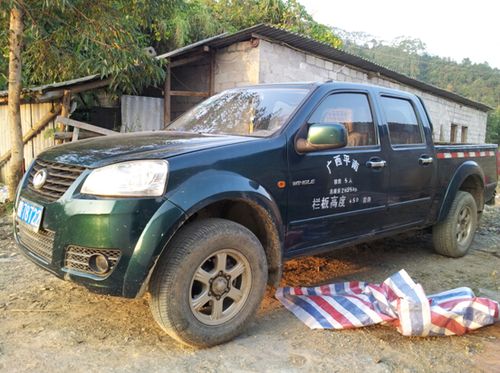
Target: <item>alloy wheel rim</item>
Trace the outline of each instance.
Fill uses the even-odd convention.
[[[472,213],[470,207],[464,205],[460,211],[458,215],[457,224],[457,234],[456,232],[457,239],[458,244],[464,244],[468,239],[470,235],[472,228]]]
[[[241,309],[244,305],[248,297],[252,283],[252,279],[250,267],[248,260],[236,250],[232,249],[222,249],[205,258],[195,271],[191,282],[189,298],[190,307],[193,314],[198,320],[204,324],[214,326],[222,324],[233,318]]]

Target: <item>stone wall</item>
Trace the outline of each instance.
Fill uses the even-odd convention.
[[[335,80],[358,83],[367,83],[410,92],[418,95],[423,98],[434,126],[434,136],[436,141],[450,141],[451,124],[457,125],[457,141],[461,141],[461,131],[463,126],[467,126],[467,143],[485,142],[486,122],[487,114],[479,110],[465,106],[444,98],[427,93],[381,76],[375,76],[359,69],[330,61],[272,42],[260,40],[258,47],[252,47],[250,42],[236,43],[218,52],[216,56],[215,91],[218,92],[224,89],[250,84],[265,83]]]

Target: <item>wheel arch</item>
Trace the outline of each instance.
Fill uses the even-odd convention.
[[[265,250],[269,269],[268,283],[276,286],[281,278],[282,259],[283,255],[284,229],[282,217],[276,201],[272,194],[262,185],[256,181],[234,172],[217,170],[207,170],[187,179],[169,199],[175,204],[185,211],[187,218],[183,225],[200,218],[207,217],[217,217],[234,221],[246,227],[256,235]],[[280,190],[275,193],[285,193]]]
[[[175,210],[182,211],[175,216],[169,212],[174,208],[160,208],[152,220],[157,222],[154,227],[155,234],[158,238],[160,230],[162,237],[153,242],[145,238],[154,230],[149,228],[150,224],[146,227],[134,251],[133,258],[136,264],[127,277],[124,286],[124,295],[130,297],[139,296],[147,290],[149,281],[159,259],[168,249],[168,244],[179,230],[191,222],[204,217],[218,217],[234,221],[244,226],[255,234],[261,243],[265,251],[269,269],[268,280],[269,285],[277,286],[281,278],[282,270],[283,246],[284,234],[282,218],[275,200],[265,188],[254,181],[245,178],[240,175],[224,172],[218,172],[214,175],[202,173],[193,178],[188,179],[173,192],[167,195],[167,200],[164,206],[175,206]],[[207,179],[215,182],[207,184]],[[147,240],[149,247],[144,246]]]
[[[467,161],[458,167],[451,179],[445,194],[438,217],[437,222],[443,221],[449,213],[452,203],[455,198],[456,194],[459,190],[468,192],[473,196],[477,206],[478,212],[482,212],[484,205],[484,174],[480,166],[475,161]]]
[[[268,264],[268,284],[277,286],[281,278],[282,270],[282,246],[283,238],[282,225],[280,219],[274,214],[270,210],[267,206],[263,205],[259,198],[249,198],[248,195],[243,198],[243,196],[230,196],[202,205],[204,206],[187,214],[189,217],[183,225],[206,218],[221,218],[235,222],[249,229],[258,239],[263,246]]]

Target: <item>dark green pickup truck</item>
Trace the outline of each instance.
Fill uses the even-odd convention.
[[[411,230],[432,227],[436,252],[453,257],[465,255],[472,241],[479,214],[486,203],[494,200],[497,177],[495,154],[497,145],[433,144],[432,125],[421,99],[409,93],[371,86],[328,82],[309,84],[282,84],[233,89],[210,98],[171,123],[165,131],[116,135],[80,141],[47,149],[33,162],[20,184],[15,205],[15,237],[23,252],[37,264],[59,277],[79,283],[95,291],[126,297],[138,297],[148,290],[151,294],[151,309],[156,320],[171,336],[184,343],[196,346],[210,346],[230,340],[241,332],[258,308],[267,284],[276,285],[280,280],[282,263],[289,258],[321,252]]]

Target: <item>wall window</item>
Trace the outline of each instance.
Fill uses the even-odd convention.
[[[455,124],[451,124],[450,135],[450,142],[452,143],[456,143],[457,141],[457,127],[459,127]]]
[[[462,126],[461,131],[461,142],[463,143],[467,143],[468,129],[468,127],[466,126]]]
[[[419,144],[423,143],[421,127],[418,120],[413,106],[409,100],[390,97],[381,97],[381,102],[385,115],[389,129],[389,132],[391,143],[395,145],[402,144]]]
[[[319,123],[323,124],[330,123],[340,123],[345,126],[348,134],[348,146],[364,146],[377,144],[375,132],[375,127],[368,99],[366,95],[361,93],[337,93],[331,95],[324,100],[311,116],[309,123]]]

